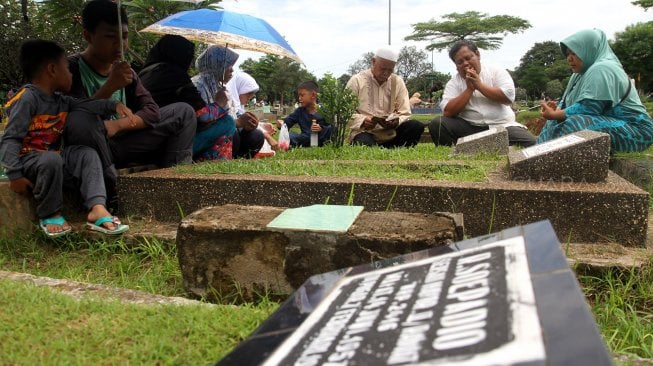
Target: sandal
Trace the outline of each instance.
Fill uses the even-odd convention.
[[[101,217],[93,223],[89,222],[86,223],[88,229],[92,231],[96,231],[108,235],[118,235],[123,233],[129,230],[129,226],[121,224],[119,219],[116,218],[116,217],[108,216]],[[113,223],[116,227],[113,229],[108,229],[102,225],[106,223]]]
[[[72,227],[68,224],[68,228],[59,232],[51,232],[47,229],[47,225],[51,225],[63,227],[67,223],[63,216],[56,217],[51,217],[39,220],[39,226],[45,235],[50,238],[57,238],[66,235],[72,231]]]

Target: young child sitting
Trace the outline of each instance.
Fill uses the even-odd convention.
[[[317,112],[317,97],[319,90],[318,85],[313,81],[304,81],[297,88],[299,102],[300,106],[283,120],[277,120],[280,129],[284,122],[289,130],[293,125],[299,124],[302,133],[289,132],[290,138],[290,145],[293,147],[310,147],[310,141],[311,133],[318,133],[318,145],[321,146],[330,138],[331,132],[331,126],[326,124],[324,120]]]
[[[130,228],[108,212],[106,208],[106,194],[101,163],[96,151],[89,147],[77,145],[62,146],[62,134],[68,113],[74,109],[105,115],[116,113],[133,119],[131,111],[121,103],[110,100],[79,100],[56,93],[68,91],[72,83],[72,79],[64,49],[54,42],[42,40],[25,41],[21,46],[19,60],[24,76],[28,81],[5,106],[8,117],[8,123],[0,143],[0,161],[10,181],[10,188],[21,195],[31,193],[35,200],[40,229],[50,238],[59,237],[71,231],[71,227],[61,214],[63,203],[63,187],[73,187],[79,191],[88,210],[87,225],[89,229],[112,235],[123,233]]]

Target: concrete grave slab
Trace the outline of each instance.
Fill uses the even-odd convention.
[[[588,130],[584,130],[521,150],[513,150],[509,152],[509,175],[512,180],[556,181],[573,182],[601,182],[605,180],[608,174],[610,151],[610,138],[608,134]]]
[[[453,154],[465,154],[470,155],[484,153],[508,154],[509,141],[508,136],[508,131],[502,127],[492,127],[485,131],[463,137],[458,139],[456,144],[453,149]]]
[[[414,251],[447,244],[462,238],[462,218],[458,215],[439,213],[424,214],[395,212],[362,212],[347,232],[302,231],[268,228],[267,225],[285,209],[275,207],[255,206],[223,205],[210,207],[194,212],[182,221],[177,231],[177,248],[185,289],[194,295],[214,300],[240,292],[245,300],[251,300],[255,294],[269,293],[275,297],[288,295],[314,274],[388,258]]]
[[[573,273],[567,264],[552,227],[547,221],[508,229],[495,234],[400,256],[389,260],[348,268],[311,277],[246,340],[218,362],[218,366],[239,365],[342,364],[371,365],[415,364],[478,365],[612,365],[611,359]]]
[[[0,181],[0,229],[9,233],[20,231],[29,231],[34,230],[37,216],[34,206],[29,197],[17,194],[11,190],[9,181],[6,178]]]
[[[229,174],[200,175],[180,174],[171,169],[125,175],[119,177],[119,194],[123,201],[123,216],[133,214],[150,217],[160,221],[179,221],[181,213],[189,213],[208,206],[231,204],[283,207],[300,207],[323,203],[328,197],[329,203],[344,205],[352,198],[353,204],[363,206],[367,212],[388,210],[419,213],[448,212],[464,214],[466,235],[476,236],[518,225],[547,219],[551,221],[562,242],[617,242],[630,246],[645,246],[648,214],[648,193],[633,185],[612,172],[603,183],[581,183],[526,181],[511,181],[501,172],[489,175],[487,182],[462,182],[398,179],[373,179],[357,178],[235,175]]]

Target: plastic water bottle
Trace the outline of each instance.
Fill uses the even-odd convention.
[[[318,145],[318,133],[316,132],[311,132],[310,139],[310,146],[313,147],[317,147]],[[318,124],[317,123],[316,119],[312,119],[312,124],[314,125]]]

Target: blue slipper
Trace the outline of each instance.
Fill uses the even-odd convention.
[[[86,223],[88,229],[92,231],[96,231],[108,235],[118,235],[123,233],[129,230],[129,226],[121,224],[119,220],[111,216],[103,216],[97,220],[93,223],[89,222]],[[112,230],[101,225],[106,223],[113,223],[116,227]]]
[[[60,232],[51,232],[47,230],[47,225],[53,225],[62,227],[67,223],[63,216],[57,217],[52,217],[39,220],[39,226],[45,235],[50,238],[57,238],[65,235],[72,231],[72,227],[69,225],[68,229],[64,230]]]

